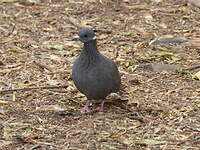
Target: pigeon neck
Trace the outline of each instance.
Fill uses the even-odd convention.
[[[97,49],[97,45],[96,40],[91,40],[93,41],[90,41],[86,43],[84,43],[84,48],[83,53],[86,55],[90,56],[94,56],[94,57],[98,55],[99,55],[99,51]]]

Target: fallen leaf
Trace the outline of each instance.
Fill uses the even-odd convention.
[[[60,51],[64,49],[64,47],[65,46],[61,45],[55,44],[57,45],[47,45],[45,46],[49,49],[60,50]]]
[[[175,55],[171,52],[156,52],[148,55],[151,57],[157,57],[160,56],[158,57],[167,56],[173,56]]]
[[[186,58],[180,57],[177,55],[175,56],[171,56],[171,59],[175,61],[185,60],[184,59]]]
[[[197,39],[191,39],[189,40],[184,44],[188,47],[195,48],[199,48],[200,46],[200,38],[195,38]]]
[[[161,145],[166,144],[166,141],[162,141],[152,140],[143,140],[139,141],[143,144],[150,145]]]
[[[55,55],[51,54],[53,55],[46,54],[42,53],[44,54],[40,53],[37,53],[39,54],[35,54],[36,57],[49,59],[54,60],[60,61],[63,59],[59,56]]]
[[[64,48],[65,50],[70,51],[70,49],[74,50],[75,49],[80,49],[81,48],[79,44],[78,46],[78,42],[74,41],[69,41],[72,39],[70,39],[64,43]]]
[[[74,25],[76,24],[77,25],[81,22],[77,19],[72,17],[70,17],[69,16],[68,21]]]
[[[155,3],[159,3],[163,2],[163,0],[150,0]]]
[[[99,137],[104,137],[102,138],[110,137],[111,134],[108,132],[100,132],[102,133],[97,133],[96,136]]]
[[[119,134],[116,135],[112,135],[111,137],[124,144],[129,145],[133,142],[132,141],[124,136],[122,135],[117,135]]]
[[[44,54],[40,53],[36,53],[35,56],[41,58],[50,58],[50,55],[46,54],[42,53]]]
[[[10,102],[6,101],[0,100],[0,104],[8,104]]]
[[[8,73],[12,71],[20,70],[22,67],[23,66],[20,66],[16,68],[4,69],[0,69],[0,73]]]
[[[37,81],[33,82],[21,83],[18,84],[19,87],[28,87],[36,85],[39,81]]]
[[[195,6],[200,7],[200,0],[187,0],[187,1]]]
[[[19,6],[24,7],[35,7],[39,5],[35,3],[37,2],[32,0],[30,1],[21,1],[17,4],[19,4]]]
[[[147,5],[141,4],[136,4],[138,5],[134,4],[136,5],[129,5],[123,6],[124,8],[133,9],[141,9],[139,10],[145,9],[149,9]]]
[[[60,50],[59,52],[61,56],[68,56],[72,53],[71,52],[64,50]]]
[[[193,80],[194,79],[200,80],[200,71],[198,72],[193,75],[192,76]]]
[[[144,17],[147,22],[152,21],[153,21],[153,16],[149,14],[146,14]]]
[[[59,105],[43,105],[37,108],[38,111],[53,111],[58,112],[66,110],[65,109],[60,107]]]
[[[157,24],[157,26],[165,29],[167,28],[167,25],[164,23],[159,23],[161,24]]]
[[[61,83],[55,80],[50,80],[46,82],[48,85],[55,86],[60,84]]]
[[[13,144],[13,141],[9,141],[1,140],[0,144],[0,148],[7,147],[9,145]]]
[[[53,60],[62,61],[62,58],[60,56],[56,55],[50,55],[50,59]]]
[[[0,0],[1,3],[8,3],[20,1],[21,0]]]

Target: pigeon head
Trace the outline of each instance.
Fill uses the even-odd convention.
[[[81,29],[78,33],[78,37],[74,37],[73,40],[79,40],[84,43],[87,43],[96,39],[95,34],[93,30],[89,28],[85,28]]]

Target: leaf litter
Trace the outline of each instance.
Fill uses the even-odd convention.
[[[0,149],[109,149],[196,149],[200,148],[199,139],[200,91],[199,76],[199,31],[199,10],[197,1],[172,1],[156,0],[148,1],[144,0],[138,1],[125,0],[119,1],[88,0],[84,1],[36,1],[2,0],[0,10],[4,13],[0,13],[0,95]],[[96,111],[86,115],[80,115],[79,110],[86,98],[74,87],[71,77],[71,69],[73,60],[79,55],[82,45],[81,43],[69,41],[83,25],[91,27],[97,32],[98,47],[101,53],[115,60],[119,68],[122,79],[122,89],[115,101],[111,95],[106,102],[105,112],[101,113]],[[99,108],[98,102],[90,107]],[[149,70],[147,66],[154,70]]]

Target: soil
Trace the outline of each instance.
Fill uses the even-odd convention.
[[[163,149],[171,150],[186,149],[200,149],[200,81],[192,76],[199,71],[199,29],[200,9],[182,0],[96,0],[33,0],[29,1],[13,0],[0,0],[0,7],[0,134],[0,150],[71,150],[80,149],[97,150],[125,149],[129,150],[150,149],[156,150]],[[118,97],[109,96],[103,112],[99,112],[100,105],[98,101],[91,106],[92,112],[88,114],[81,114],[79,110],[84,104],[86,98],[75,87],[71,78],[71,68],[75,58],[80,54],[82,43],[69,40],[77,33],[80,28],[85,26],[93,28],[97,34],[98,48],[101,53],[112,59],[117,63],[122,79],[122,88]],[[179,37],[186,38],[187,42],[167,43],[159,45],[151,44],[155,41],[167,37]],[[174,71],[161,66],[155,71],[154,64],[160,65],[164,64],[186,68]]]

